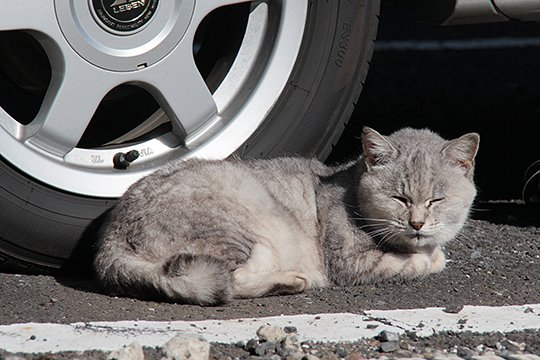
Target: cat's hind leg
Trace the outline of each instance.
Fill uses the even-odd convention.
[[[283,294],[293,294],[302,292],[311,286],[311,280],[302,272],[289,269],[281,264],[279,257],[274,254],[271,248],[259,244],[254,246],[249,260],[242,266],[236,269],[233,273],[233,296],[239,298],[247,298]]]
[[[302,273],[293,271],[275,272],[257,272],[253,273],[248,269],[243,267],[234,271],[233,276],[233,296],[237,298],[249,298],[266,296],[271,295],[287,294],[287,295],[299,293],[303,291],[308,287],[309,281],[307,277]]]

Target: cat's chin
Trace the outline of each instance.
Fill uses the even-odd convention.
[[[403,234],[400,240],[402,244],[406,244],[406,246],[412,250],[423,249],[430,249],[442,245],[434,236],[425,234],[417,233],[412,234]]]

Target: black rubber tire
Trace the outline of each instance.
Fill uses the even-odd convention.
[[[366,78],[373,52],[378,23],[380,0],[341,0],[339,1],[311,1],[309,10],[307,30],[297,62],[288,83],[276,105],[263,124],[245,145],[241,152],[242,156],[257,157],[272,157],[284,154],[300,154],[326,159],[342,133],[352,113]]]
[[[325,159],[343,131],[362,89],[368,71],[378,24],[379,0],[346,0],[334,1],[312,0],[309,5],[307,27],[298,59],[288,83],[273,109],[262,125],[237,153],[244,157],[272,157],[283,154],[302,154]],[[115,204],[115,199],[96,199],[66,193],[40,183],[38,179],[31,179],[0,158],[0,267],[14,271],[34,272],[55,271],[67,266],[77,253],[87,259],[91,257],[93,231],[89,225],[97,218]]]

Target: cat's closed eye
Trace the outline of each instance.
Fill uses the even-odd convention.
[[[441,202],[446,199],[443,197],[439,198],[436,198],[428,201],[427,203],[427,207],[431,207],[436,204]]]
[[[409,206],[410,204],[410,203],[409,199],[403,196],[392,196],[392,198],[396,200],[406,206]]]
[[[393,199],[408,207],[411,205],[411,202],[407,197],[403,196],[395,195],[397,196],[392,196]],[[441,198],[436,198],[426,201],[425,206],[429,208],[436,204],[441,202],[446,199],[443,197],[439,197]]]

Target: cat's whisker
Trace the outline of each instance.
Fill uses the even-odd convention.
[[[462,228],[457,234],[456,233],[451,241],[461,245],[466,245],[466,243],[470,237],[470,234],[468,230],[464,228]]]
[[[465,224],[462,229],[465,230],[470,231],[474,230],[478,231],[482,231],[483,229],[483,227],[477,224],[474,224],[469,222]]]
[[[392,231],[386,227],[382,227],[384,228],[379,228],[367,231],[367,233],[370,237],[374,237],[379,236]]]
[[[381,218],[375,218],[363,217],[359,217],[359,219],[361,219],[369,221],[376,221],[389,222],[392,220]]]
[[[377,246],[380,248],[385,245],[389,243],[389,240],[391,240],[393,236],[397,235],[395,231],[389,230],[381,239],[378,243],[377,241]]]
[[[373,228],[377,229],[383,227],[385,227],[381,224],[363,224],[365,225],[358,226],[356,227],[360,229]]]
[[[437,233],[443,231],[445,231],[447,228],[445,224],[435,224],[430,227],[430,229],[433,233]]]
[[[366,220],[363,218],[353,218],[353,220],[360,221],[361,221],[361,224],[357,225],[356,227],[361,229],[370,228],[385,228],[392,224],[391,223],[391,222],[387,220],[374,220],[376,221],[370,220]]]
[[[382,246],[387,244],[390,239],[398,234],[394,229],[387,227],[385,227],[368,232],[368,235],[372,238],[377,240],[375,243],[377,248],[381,248]]]
[[[375,238],[381,236],[383,236],[390,232],[390,230],[386,229],[375,229],[377,230],[370,231],[367,233],[369,237]]]

